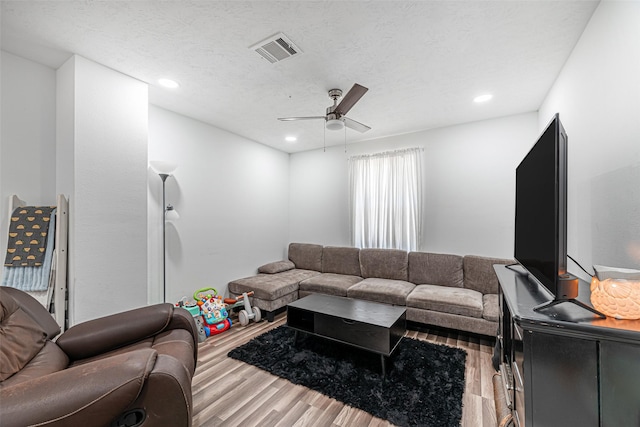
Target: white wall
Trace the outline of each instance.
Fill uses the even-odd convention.
[[[179,220],[167,224],[167,301],[176,301],[183,296],[191,296],[198,288],[213,287],[222,295],[226,294],[227,283],[231,280],[255,274],[258,266],[271,261],[283,259],[286,251],[289,216],[289,182],[288,171],[289,155],[282,152],[195,120],[151,105],[149,117],[149,159],[175,162],[178,166],[172,177],[168,178],[166,184],[166,202],[174,206],[180,216]],[[162,272],[161,233],[161,179],[149,170],[149,211],[150,301],[159,301],[161,297]]]
[[[2,110],[0,190],[2,200],[0,229],[2,255],[5,249],[9,195],[15,193],[30,204],[54,204],[59,192],[70,198],[69,280],[71,324],[88,319],[146,304],[147,298],[147,200],[147,117],[148,101],[146,84],[79,57],[74,57],[58,71],[2,51]]]
[[[56,172],[55,157],[55,121],[56,81],[55,70],[19,57],[4,51],[0,51],[1,58],[0,81],[1,98],[0,165],[0,237],[0,253],[4,265],[4,259],[8,222],[9,196],[15,194],[32,205],[52,205],[56,203],[55,182],[53,178]]]
[[[540,109],[539,120],[540,131],[555,112],[559,112],[568,135],[569,159],[569,180],[568,253],[586,268],[596,264],[630,268],[640,268],[640,1],[604,1],[600,3],[573,52]],[[575,274],[582,274],[571,262],[568,269]]]
[[[290,241],[313,242],[328,245],[351,245],[348,211],[348,179],[347,156],[373,153],[403,148],[423,147],[423,218],[420,250],[445,253],[472,254],[501,257],[513,257],[514,200],[515,168],[538,137],[537,112],[524,114],[347,145],[347,154],[343,146],[291,155],[290,180],[291,184]]]
[[[69,167],[57,173],[58,191],[69,196],[70,205],[69,268],[70,320],[71,324],[144,305],[147,301],[147,190],[148,89],[147,84],[75,55],[57,71],[58,87],[61,93],[58,97],[58,121],[57,126],[60,150],[56,153],[59,161]]]
[[[602,1],[538,114],[531,113],[377,140],[340,147],[288,155],[191,119],[151,106],[149,110],[149,144],[143,145],[143,105],[134,100],[135,110],[120,117],[113,107],[130,103],[129,94],[142,92],[142,84],[92,63],[81,67],[87,78],[81,82],[67,81],[71,89],[58,82],[58,103],[78,102],[83,108],[58,111],[62,124],[55,128],[56,71],[2,51],[0,192],[2,197],[2,235],[6,235],[7,195],[15,192],[33,203],[53,203],[56,191],[82,192],[82,210],[82,242],[76,242],[76,250],[86,254],[80,277],[85,284],[72,296],[79,320],[158,300],[161,290],[160,179],[147,169],[147,158],[177,161],[179,167],[167,183],[167,201],[175,205],[182,219],[167,227],[168,297],[173,301],[202,287],[213,286],[224,294],[228,280],[253,274],[258,265],[283,257],[290,240],[349,246],[347,156],[417,146],[424,148],[425,212],[421,250],[512,257],[514,169],[553,114],[558,110],[569,135],[569,253],[588,266],[594,263],[640,268],[640,30],[640,2]],[[67,139],[54,143],[55,130],[64,135],[73,132],[77,120],[84,121],[81,133],[84,143],[77,153]],[[12,172],[15,165],[25,158],[33,158],[39,168],[26,180]],[[84,229],[96,218],[108,221],[97,237]],[[105,113],[94,109],[95,96],[108,98]],[[135,251],[133,262],[125,255]],[[57,156],[58,168],[49,160]],[[126,232],[132,240],[121,241]]]
[[[34,205],[55,203],[55,195],[60,192],[70,196],[70,258],[71,324],[137,306],[160,301],[161,293],[160,178],[148,169],[148,158],[175,160],[180,166],[167,182],[167,201],[175,205],[183,218],[167,227],[169,301],[173,301],[202,287],[214,286],[224,295],[228,281],[255,273],[258,265],[284,257],[288,240],[288,155],[205,124],[152,106],[149,113],[145,84],[76,56],[57,71],[2,51],[2,126],[0,186],[2,194],[2,235],[6,236],[8,195],[15,192]],[[13,173],[27,158],[31,162],[24,167],[36,165],[27,176]]]

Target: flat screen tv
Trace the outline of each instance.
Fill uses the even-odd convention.
[[[578,296],[578,278],[567,273],[567,136],[558,114],[555,114],[551,121],[516,169],[515,220],[515,258],[525,271],[549,291],[553,295],[553,299],[536,307],[536,311],[568,300],[592,311],[595,310],[574,299]]]

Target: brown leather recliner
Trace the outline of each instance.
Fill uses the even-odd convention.
[[[51,426],[103,426],[110,427],[133,426],[191,426],[192,410],[191,383],[197,359],[198,337],[194,319],[187,311],[166,303],[141,308],[85,322],[74,326],[52,341],[60,333],[60,328],[45,308],[28,294],[16,289],[0,286],[0,427]]]

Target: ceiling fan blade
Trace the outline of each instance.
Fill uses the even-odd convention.
[[[363,133],[371,129],[370,127],[354,120],[346,117],[341,117],[344,122],[345,126],[349,128]]]
[[[356,83],[343,98],[340,103],[336,106],[335,112],[342,116],[346,114],[359,100],[369,89]]]
[[[306,120],[321,119],[325,119],[325,116],[308,116],[304,117],[292,117],[278,118],[278,120],[283,121],[289,121]]]

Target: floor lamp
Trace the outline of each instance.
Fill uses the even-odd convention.
[[[162,205],[163,209],[162,222],[162,241],[163,263],[163,302],[166,302],[166,221],[171,220],[175,220],[179,218],[179,215],[172,205],[167,205],[165,200],[166,198],[165,184],[168,177],[172,176],[172,172],[176,169],[176,165],[172,163],[160,161],[152,161],[150,163],[151,167],[160,177],[162,181]]]

